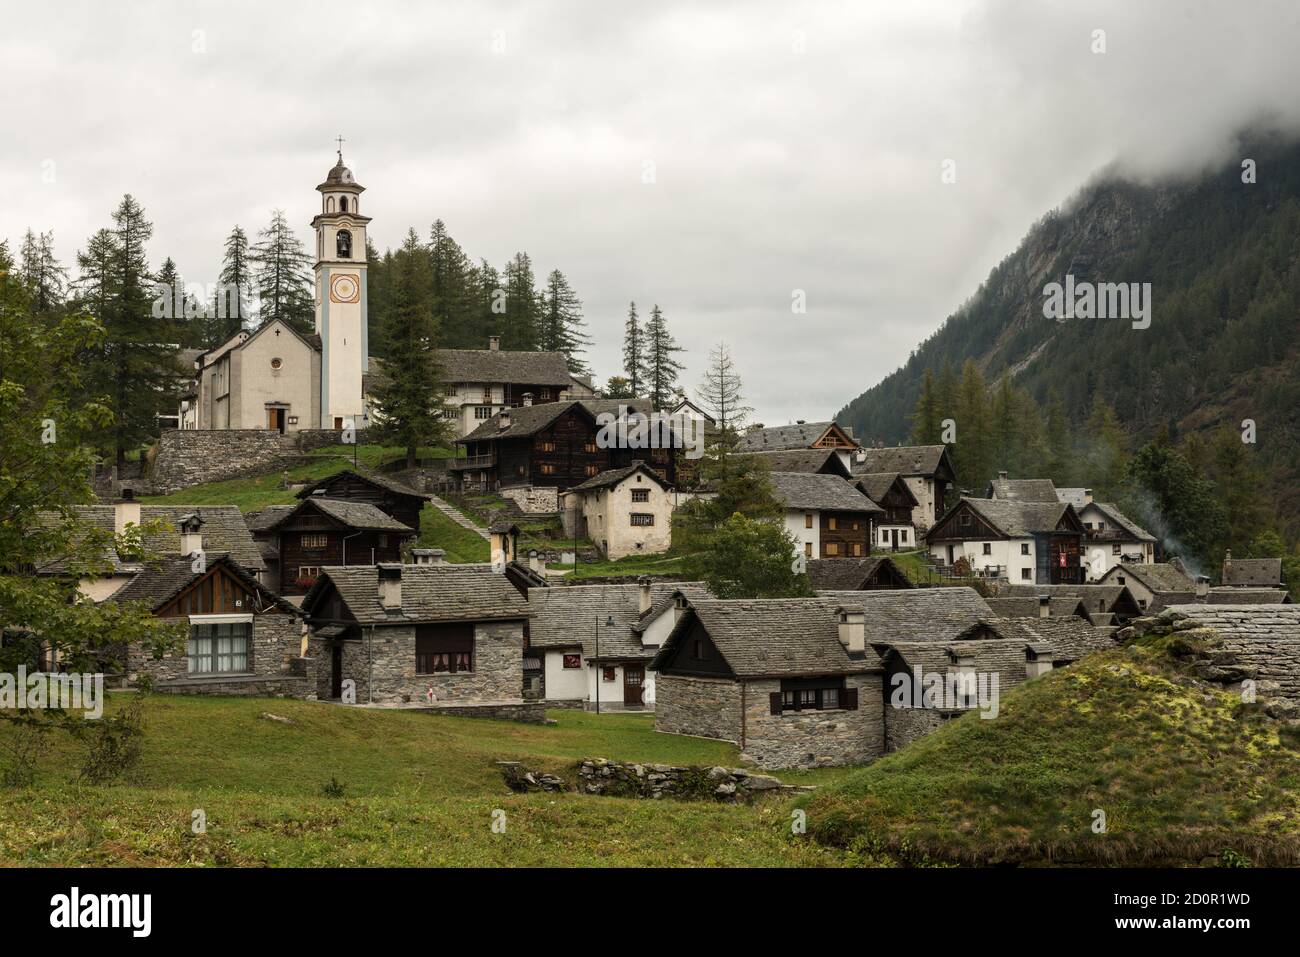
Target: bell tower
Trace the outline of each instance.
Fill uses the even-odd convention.
[[[344,165],[339,137],[338,161],[317,189],[321,195],[321,208],[311,224],[316,234],[315,289],[315,331],[321,341],[320,404],[320,428],[333,429],[352,423],[359,429],[364,411],[363,376],[369,372],[368,340],[366,230],[371,218],[361,215],[359,199],[365,188],[356,182],[351,170]]]

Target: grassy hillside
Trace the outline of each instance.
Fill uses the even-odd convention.
[[[995,864],[1016,863],[1181,865],[1246,860],[1259,864],[1300,863],[1300,754],[1289,728],[1232,695],[1184,675],[1158,642],[1100,653],[1003,694],[999,716],[989,721],[971,713],[814,796],[807,803],[810,834],[829,846],[887,855],[906,863]],[[1106,812],[1106,833],[1093,833],[1094,810]]]
[[[0,865],[273,865],[280,866],[469,865],[478,866],[829,865],[851,860],[844,853],[789,835],[789,803],[781,799],[749,807],[545,794],[513,795],[503,785],[494,760],[504,757],[562,773],[584,755],[665,763],[736,764],[736,749],[721,742],[655,734],[651,716],[553,712],[559,724],[545,727],[394,711],[368,711],[315,702],[152,696],[146,705],[147,739],[144,761],[131,783],[102,787],[72,787],[57,763],[70,752],[47,754],[36,787],[0,792]],[[207,812],[207,834],[193,835],[189,825],[195,808]],[[826,771],[789,778],[824,783],[845,771]],[[506,811],[506,833],[491,832],[492,812]],[[329,797],[322,790],[333,778],[343,785],[342,797]],[[265,711],[291,718],[291,726],[259,717]]]

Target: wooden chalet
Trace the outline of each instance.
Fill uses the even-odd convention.
[[[466,456],[452,460],[448,466],[462,489],[492,490],[522,486],[570,489],[608,470],[630,466],[635,459],[646,462],[670,485],[675,484],[676,456],[674,448],[631,448],[603,447],[598,440],[601,429],[596,417],[604,413],[618,414],[622,407],[633,413],[647,414],[653,410],[646,399],[596,400],[590,399],[522,406],[500,412],[457,443],[465,446]]]
[[[901,476],[919,504],[913,509],[912,524],[923,534],[944,514],[946,496],[956,479],[956,472],[945,445],[870,448],[860,448],[852,456],[851,468],[855,475],[895,473]]]
[[[401,561],[403,548],[416,534],[415,530],[369,503],[337,500],[313,495],[288,511],[273,513],[271,523],[256,532],[274,551],[278,592],[283,595],[305,595],[319,576],[322,566],[347,567]]]
[[[850,470],[842,457],[832,449],[819,449],[797,449],[759,452],[753,454],[755,460],[764,465],[772,472],[805,472],[834,475],[847,479],[851,476]]]
[[[919,502],[901,475],[888,473],[863,473],[853,476],[856,487],[884,510],[884,514],[876,518],[876,545],[896,551],[899,547],[912,548],[918,544],[913,523],[914,510],[919,506]]]
[[[927,541],[933,558],[942,565],[955,566],[963,562],[976,574],[1017,584],[1024,583],[1041,585],[1080,584],[1085,580],[1081,563],[1084,528],[1072,506],[1062,502],[1048,503],[982,499],[964,497],[929,530]]]
[[[412,529],[419,531],[421,512],[427,500],[427,496],[403,484],[381,475],[369,472],[344,470],[306,486],[296,494],[298,499],[305,499],[319,495],[329,499],[367,503]]]
[[[785,510],[785,526],[806,558],[858,558],[871,554],[872,523],[881,512],[880,508],[852,484],[836,475],[799,472],[773,472],[768,475],[775,497]]]
[[[752,429],[740,438],[736,447],[740,452],[759,452],[810,449],[842,450],[847,453],[859,448],[859,444],[846,429],[832,421],[811,423],[800,421],[791,425]]]
[[[819,590],[856,591],[860,590],[907,589],[916,587],[907,577],[894,561],[884,556],[862,558],[816,559],[807,562],[807,573],[814,589]]]

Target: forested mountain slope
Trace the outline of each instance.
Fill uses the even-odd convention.
[[[1270,486],[1259,494],[1275,498],[1282,523],[1293,535],[1300,526],[1300,206],[1300,145],[1257,142],[1241,151],[1257,163],[1257,183],[1243,183],[1240,160],[1195,182],[1143,187],[1103,176],[1061,209],[1047,214],[941,329],[918,346],[907,364],[849,403],[836,417],[864,440],[905,441],[913,431],[912,419],[927,368],[937,374],[946,361],[956,370],[972,359],[992,383],[1005,371],[1043,407],[1054,388],[1076,429],[1086,420],[1097,394],[1112,406],[1136,447],[1165,430],[1174,438],[1254,419],[1258,428],[1258,456]],[[1135,329],[1124,318],[1054,320],[1044,316],[1044,286],[1069,274],[1078,282],[1151,283],[1153,305],[1149,329]]]

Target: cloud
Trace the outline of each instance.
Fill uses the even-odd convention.
[[[729,340],[759,418],[769,423],[824,417],[897,366],[975,288],[1039,216],[1108,164],[1139,180],[1188,175],[1233,155],[1237,134],[1254,123],[1292,132],[1300,123],[1297,11],[1290,3],[1127,2],[998,2],[889,4],[689,3],[384,4],[367,7],[326,1],[304,6],[274,3],[29,5],[9,14],[0,44],[6,121],[0,133],[0,175],[7,186],[0,235],[17,241],[25,228],[52,229],[67,263],[127,190],[141,200],[156,224],[151,259],[173,256],[190,281],[213,281],[224,237],[236,222],[253,232],[280,206],[307,237],[319,180],[333,161],[333,137],[342,131],[381,250],[441,217],[467,252],[500,265],[517,250],[528,250],[540,272],[561,267],[582,296],[595,345],[590,357],[600,377],[616,373],[627,300],[660,305],[687,352],[686,385],[694,389],[712,342]],[[790,312],[795,289],[807,293],[807,314]],[[1106,30],[1106,53],[1090,51],[1096,29]],[[939,180],[946,159],[956,163],[956,183]],[[55,182],[40,179],[46,160],[55,162]],[[655,183],[641,182],[646,161],[654,163]]]

